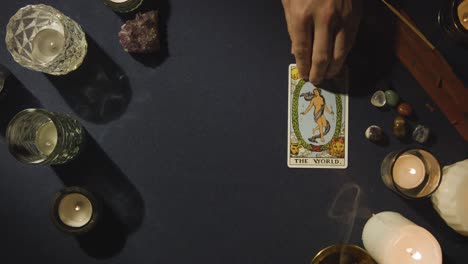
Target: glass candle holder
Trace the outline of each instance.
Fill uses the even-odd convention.
[[[429,196],[436,191],[440,184],[442,175],[440,163],[438,161],[431,153],[423,149],[404,149],[404,150],[393,152],[387,155],[384,159],[381,165],[381,176],[384,183],[390,189],[406,198],[424,198]]]
[[[139,7],[142,4],[143,0],[103,0],[106,5],[110,7],[113,11],[124,13],[133,11]]]
[[[51,209],[51,217],[54,224],[61,231],[74,234],[83,234],[94,228],[98,220],[100,213],[100,204],[93,194],[85,189],[80,187],[72,186],[73,187],[68,187],[58,192],[54,197]]]
[[[7,142],[11,153],[15,158],[21,162],[29,164],[46,164],[48,165],[61,164],[71,160],[80,152],[84,139],[84,129],[78,121],[66,115],[47,111],[43,109],[26,109],[15,115],[8,125],[6,133]]]
[[[10,75],[10,73],[8,69],[7,69],[2,65],[0,65],[0,93],[1,93],[4,87],[6,78]]]
[[[347,244],[336,244],[321,250],[313,259],[311,264],[355,264],[357,263],[362,264],[377,264],[368,253],[363,249],[355,245]]]
[[[10,18],[6,32],[6,42],[7,48],[16,62],[29,69],[55,75],[63,75],[78,68],[82,63],[87,51],[87,44],[85,34],[80,26],[74,21],[57,10],[49,6],[40,4],[41,5],[29,5],[18,10],[16,14]]]
[[[438,21],[443,30],[448,36],[456,42],[463,43],[468,45],[468,0],[450,0],[448,1],[444,1],[443,0],[444,4],[440,10],[438,16]]]

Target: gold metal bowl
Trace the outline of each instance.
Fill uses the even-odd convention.
[[[312,260],[311,264],[377,264],[368,253],[363,249],[355,245],[347,244],[336,244],[325,248],[318,252],[316,256]]]

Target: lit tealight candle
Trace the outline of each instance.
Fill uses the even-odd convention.
[[[422,183],[424,179],[426,174],[424,164],[422,160],[416,156],[411,154],[404,154],[399,157],[395,162],[393,169],[393,178],[396,184],[400,187],[406,189],[410,189],[418,187]]]
[[[33,58],[42,63],[47,63],[51,61],[61,53],[64,48],[65,42],[65,38],[63,33],[56,29],[52,28],[47,28],[38,32],[35,36],[32,41],[32,52],[31,54]]]
[[[458,17],[463,27],[467,30],[468,30],[468,0],[466,0],[461,3],[460,4],[457,9]]]
[[[56,146],[57,142],[57,131],[56,127],[52,121],[51,121],[44,124],[37,130],[36,135],[35,144],[39,151],[46,155],[50,155],[52,153]]]
[[[442,264],[442,252],[439,244],[432,234],[425,229],[416,225],[396,212],[382,212],[371,217],[364,227],[362,238],[364,246],[371,256],[380,264],[392,264],[396,263],[413,264]]]
[[[66,232],[79,234],[89,231],[96,223],[99,213],[99,204],[92,194],[80,187],[67,187],[59,192],[55,197],[52,209],[52,215],[54,224],[61,230]]]
[[[78,193],[71,193],[63,197],[59,203],[58,210],[58,214],[62,222],[66,225],[73,227],[81,227],[87,224],[90,220],[92,216],[93,211],[93,207],[89,199],[83,195]]]

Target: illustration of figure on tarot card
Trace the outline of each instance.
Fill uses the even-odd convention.
[[[317,143],[316,139],[320,138],[320,142],[324,142],[324,136],[328,134],[330,130],[330,124],[325,115],[324,114],[324,110],[331,115],[335,115],[328,107],[323,96],[320,88],[315,88],[311,94],[311,92],[303,93],[299,96],[304,98],[305,100],[310,102],[308,106],[300,115],[306,115],[314,106],[314,120],[317,126],[312,129],[312,137],[308,138],[309,141],[313,143]],[[317,130],[320,134],[315,135]]]

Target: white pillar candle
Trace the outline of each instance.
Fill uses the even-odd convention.
[[[468,0],[465,0],[458,6],[457,11],[459,19],[463,27],[467,30],[468,30]]]
[[[35,36],[32,41],[32,47],[33,45],[31,56],[39,62],[42,63],[47,63],[51,61],[64,49],[65,39],[63,32],[61,32],[53,28],[46,28],[39,31]]]
[[[57,138],[58,136],[56,127],[52,121],[50,121],[40,126],[36,133],[35,143],[38,150],[44,154],[45,155],[49,155],[52,153],[56,146],[57,142]]]
[[[93,207],[89,199],[85,196],[79,193],[72,193],[63,197],[60,202],[58,208],[58,214],[61,221],[66,225],[72,227],[81,227],[87,224],[90,220],[92,216],[93,212]]]
[[[423,182],[426,173],[423,161],[415,155],[409,154],[404,154],[398,158],[394,163],[392,174],[393,172],[393,178],[396,184],[400,187],[406,189],[411,189],[419,186]]]
[[[363,243],[365,248],[374,259],[380,264],[442,264],[442,252],[439,244],[432,234],[425,229],[416,225],[396,212],[382,212],[371,217],[366,224],[363,231],[362,236]]]

